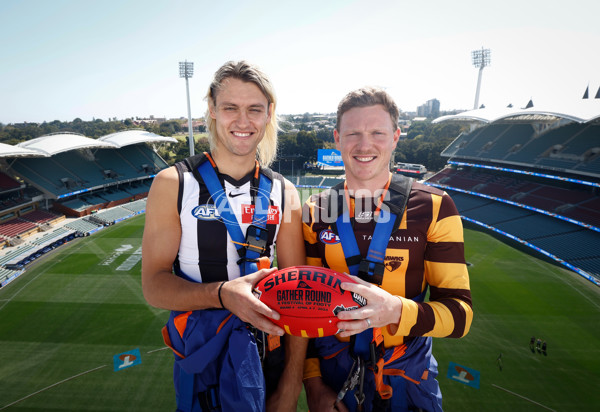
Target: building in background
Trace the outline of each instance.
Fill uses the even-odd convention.
[[[417,116],[422,117],[432,117],[434,118],[439,116],[440,112],[440,104],[439,100],[435,99],[430,99],[426,103],[422,105],[417,107]]]

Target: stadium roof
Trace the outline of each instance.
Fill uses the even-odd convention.
[[[512,108],[501,108],[497,109],[487,108],[472,110],[453,115],[442,116],[434,120],[433,123],[438,123],[447,121],[462,122],[473,122],[492,123],[501,120],[513,118],[526,118],[531,121],[539,120],[541,121],[559,118],[565,119],[580,123],[584,123],[600,119],[600,99],[583,99],[567,105],[565,104],[558,107],[541,107],[534,106],[526,109]]]
[[[113,144],[86,137],[80,134],[70,133],[58,133],[44,136],[23,142],[16,145],[19,147],[33,150],[45,156],[50,156],[67,151],[71,150],[87,148],[116,148]]]
[[[178,141],[175,138],[162,136],[140,129],[141,130],[128,130],[107,135],[100,138],[97,140],[110,143],[116,147],[123,147],[129,145],[147,142],[147,143],[156,142],[170,142],[174,143]]]
[[[33,150],[16,146],[0,143],[0,157],[39,157],[44,156],[43,154]]]
[[[17,144],[16,146],[0,143],[0,157],[48,157],[60,153],[72,150],[88,148],[110,148],[114,149],[123,147],[129,145],[141,143],[164,142],[178,142],[175,138],[162,136],[142,130],[128,130],[107,135],[97,139],[92,139],[80,134],[67,132],[51,134]]]

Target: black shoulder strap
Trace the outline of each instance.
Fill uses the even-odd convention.
[[[393,174],[388,190],[389,198],[383,202],[396,217],[396,221],[395,228],[399,226],[407,204],[414,179],[398,174]],[[330,188],[327,196],[324,200],[328,203],[321,205],[327,208],[328,216],[332,218],[334,222],[344,211],[344,181]],[[337,235],[338,233],[334,223],[331,228]],[[337,210],[332,214],[331,208],[337,206]]]
[[[390,211],[396,215],[398,219],[402,219],[410,194],[410,193],[414,179],[398,174],[393,174],[389,187],[389,199],[383,202],[389,207]]]
[[[345,197],[344,193],[345,181],[343,181],[330,188],[328,195],[324,200],[327,203],[322,205],[327,211],[327,216],[335,222],[340,215],[343,214]],[[335,206],[336,210],[332,210]],[[335,227],[333,230],[335,231]]]

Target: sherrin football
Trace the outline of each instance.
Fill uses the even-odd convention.
[[[363,306],[367,303],[365,298],[360,295],[344,290],[340,286],[342,282],[357,283],[347,275],[325,268],[313,266],[295,266],[276,271],[262,279],[256,285],[254,291],[255,296],[272,309],[280,314],[280,319],[273,322],[284,329],[288,334],[304,337],[320,337],[334,335],[339,331],[337,327],[338,318],[336,316],[339,311],[353,310]]]

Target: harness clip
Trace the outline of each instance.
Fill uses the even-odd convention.
[[[383,276],[385,271],[385,267],[383,263],[377,262],[373,262],[363,258],[359,264],[358,277],[363,280],[374,284],[381,285],[383,280]]]
[[[245,250],[250,248],[261,255],[265,253],[267,249],[269,234],[267,229],[252,224],[248,226],[246,233],[246,243]]]

